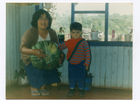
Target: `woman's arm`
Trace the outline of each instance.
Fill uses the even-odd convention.
[[[41,61],[41,58],[39,57],[41,57],[45,58],[45,54],[42,52],[40,52],[44,50],[40,49],[30,49],[26,47],[23,47],[21,50],[21,52],[25,54],[27,54],[31,55],[29,54],[37,56]]]
[[[35,45],[38,39],[38,34],[37,29],[32,27],[33,28],[28,28],[30,29],[26,30],[21,39],[20,49],[20,53],[23,47],[30,48],[34,45]],[[22,53],[23,53],[23,52],[22,51]],[[26,53],[26,52],[25,51],[25,53]]]

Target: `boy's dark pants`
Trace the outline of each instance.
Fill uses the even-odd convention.
[[[84,76],[86,76],[86,72],[85,65],[84,66],[85,61],[82,61],[82,62],[76,65],[68,63],[70,64],[68,64],[68,68],[69,74],[68,72],[69,82],[69,87],[71,88],[75,88],[76,84],[77,81],[78,84],[79,89],[84,89],[85,85],[85,81],[86,77]]]

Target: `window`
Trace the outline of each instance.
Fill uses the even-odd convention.
[[[104,41],[105,24],[105,14],[75,14],[75,21],[80,22],[82,24],[83,28],[83,35],[82,33],[83,38],[87,39],[85,40],[98,41]]]
[[[106,24],[104,26],[102,25],[102,28],[98,27],[98,29],[96,29],[97,27],[95,28],[93,27],[93,30],[95,29],[95,30],[98,30],[99,33],[101,31],[102,35],[98,35],[98,36],[103,36],[104,39],[101,39],[97,41],[91,41],[95,39],[92,39],[92,38],[88,39],[89,44],[92,46],[93,45],[93,46],[132,46],[132,34],[133,34],[133,25],[132,24],[133,21],[132,21],[132,17],[134,16],[132,15],[132,4],[129,4],[129,3],[123,3],[123,4],[125,4],[125,6],[124,5],[122,5],[122,3],[117,4],[117,5],[113,6],[112,5],[110,6],[110,3],[105,3],[105,5],[103,5],[105,9],[104,10],[101,7],[100,9],[93,9],[91,10],[91,7],[90,10],[88,9],[88,10],[85,10],[85,8],[86,6],[84,6],[82,7],[82,10],[78,11],[77,10],[76,7],[78,5],[77,3],[75,4],[75,3],[72,3],[72,19],[71,19],[73,23],[75,20],[80,20],[80,19],[76,18],[76,16],[78,16],[78,14],[86,14],[87,16],[90,16],[88,14],[93,14],[96,15],[100,17],[103,16],[103,14],[105,14],[104,18],[105,17],[105,22],[104,23]],[[130,16],[128,16],[126,15],[126,11],[128,15],[128,12],[129,12]],[[99,19],[98,20],[95,20],[95,22],[97,21],[97,22],[100,22]],[[113,15],[110,15],[111,13],[110,13],[112,11],[113,12]],[[101,24],[99,23],[97,24],[97,26],[98,26],[98,24],[99,24],[99,26],[101,26]],[[90,3],[92,5],[96,3]],[[105,27],[104,30],[101,30],[104,27]],[[100,5],[100,3],[97,4],[96,5]],[[93,6],[98,8],[98,6]],[[115,21],[114,21],[114,18],[115,18]],[[91,27],[88,27],[88,28],[91,28]],[[127,8],[126,10],[125,7]],[[116,4],[115,2],[114,4]],[[88,6],[89,8],[90,6]],[[124,14],[124,16],[122,14]],[[85,19],[83,19],[84,21]],[[128,31],[126,32],[126,30]],[[102,31],[104,31],[103,33]],[[108,8],[111,7],[111,8]],[[95,16],[92,16],[95,17]],[[88,34],[91,35],[91,34]],[[129,9],[128,8],[129,7]]]
[[[80,22],[82,24],[83,28],[83,32],[82,37],[86,39],[86,40],[95,41],[106,41],[104,40],[105,24],[105,13],[104,15],[105,7],[105,3],[76,3],[75,6],[75,21]],[[93,10],[100,11],[104,12],[102,13],[92,13]],[[87,11],[90,13],[84,13],[81,11]],[[82,12],[79,12],[80,11]]]
[[[132,41],[133,29],[133,4],[131,3],[109,3],[109,28],[108,41],[123,41],[128,42]]]
[[[64,28],[65,40],[69,39],[70,37],[69,24],[70,26],[71,22],[77,21],[83,24],[83,36],[90,44],[91,45],[116,46],[132,46],[133,26],[133,4],[131,3],[50,3],[53,4],[54,8],[56,8],[51,11],[55,13],[52,13],[53,18],[52,27],[57,33],[58,35],[59,33],[60,27],[62,27]],[[45,7],[44,5],[44,9],[46,9]]]
[[[97,11],[105,11],[105,3],[74,3],[75,5],[75,11],[94,11],[92,10]]]
[[[44,3],[43,8],[47,10],[51,15],[53,19],[52,24],[52,26],[51,27],[55,30],[58,35],[62,34],[63,36],[64,34],[64,41],[69,39],[70,37],[70,32],[69,27],[71,23],[71,3]],[[64,32],[60,33],[60,29],[62,26],[63,31]],[[61,42],[61,39],[60,40]]]

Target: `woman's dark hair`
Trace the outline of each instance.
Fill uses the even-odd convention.
[[[37,23],[38,19],[42,16],[41,15],[45,13],[47,18],[48,18],[49,22],[47,29],[51,28],[52,19],[50,15],[46,10],[42,9],[41,9],[37,11],[33,14],[31,24],[32,26],[37,28],[38,27]]]
[[[71,32],[74,28],[74,30],[78,30],[82,31],[82,24],[79,23],[79,22],[75,22],[71,24],[70,26],[70,30]]]

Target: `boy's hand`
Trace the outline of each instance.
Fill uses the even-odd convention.
[[[61,57],[59,60],[59,64],[61,64],[63,62],[64,58],[64,54],[62,52]]]
[[[87,67],[84,69],[88,70],[89,66],[85,66]]]

